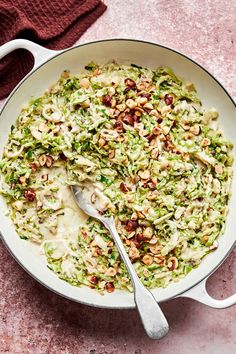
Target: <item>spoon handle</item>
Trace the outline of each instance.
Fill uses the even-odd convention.
[[[153,339],[160,339],[165,336],[168,332],[169,328],[167,321],[163,313],[155,299],[150,291],[143,285],[138,276],[132,264],[126,251],[122,241],[116,229],[113,217],[108,219],[103,221],[105,226],[111,233],[113,237],[114,241],[130,275],[134,288],[134,299],[141,319],[144,327],[148,336]]]

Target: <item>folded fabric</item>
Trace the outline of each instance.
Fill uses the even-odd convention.
[[[48,48],[55,49],[63,49],[72,46],[86,30],[106,9],[106,5],[99,0],[13,0],[0,0],[0,45],[16,38],[21,38],[28,39]],[[26,74],[33,67],[33,58],[31,54],[25,50],[17,50],[10,54],[0,61],[0,99],[8,95],[15,86]]]

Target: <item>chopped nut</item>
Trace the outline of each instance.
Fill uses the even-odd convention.
[[[114,268],[110,267],[109,267],[106,272],[107,275],[112,277],[116,275],[116,270]]]
[[[181,125],[184,130],[190,130],[191,126],[190,128],[190,125],[186,124],[183,124]]]
[[[212,250],[216,250],[218,247],[218,242],[216,241],[214,241],[212,245],[209,247],[211,251]]]
[[[195,135],[199,135],[199,134],[201,130],[199,125],[197,124],[196,124],[190,128],[190,132],[194,134]]]
[[[173,101],[173,97],[171,95],[167,94],[166,94],[164,98],[166,105],[172,105]]]
[[[51,167],[54,161],[53,157],[49,155],[46,155],[46,165],[47,167]]]
[[[148,102],[149,103],[144,104],[143,108],[151,110],[153,110],[153,108],[154,108],[152,104]]]
[[[153,201],[151,200],[156,200],[158,196],[158,192],[156,191],[150,191],[149,193],[148,191],[147,198],[147,199]]]
[[[154,245],[157,243],[158,240],[155,236],[151,238],[149,242],[149,244]]]
[[[141,117],[142,113],[140,111],[136,110],[135,110],[134,114],[138,117]]]
[[[26,199],[30,202],[33,202],[35,200],[36,196],[36,195],[35,191],[31,188],[30,188],[24,192],[26,193],[24,194]]]
[[[25,185],[26,183],[26,177],[24,176],[20,176],[18,180],[20,184]]]
[[[134,243],[132,244],[138,249],[141,247],[141,243],[140,242],[137,238],[134,238],[130,241]]]
[[[120,185],[120,189],[123,193],[127,193],[129,190],[129,189],[125,183],[123,182],[121,182]]]
[[[151,239],[153,235],[153,229],[151,227],[147,227],[143,232],[143,236],[147,239]]]
[[[165,135],[169,134],[171,127],[169,126],[163,126],[162,129],[164,135]]]
[[[143,219],[145,218],[145,216],[141,211],[137,211],[138,218]]]
[[[151,93],[148,93],[144,92],[146,93],[142,93],[138,94],[142,97],[144,97],[148,99],[146,100],[151,100]]]
[[[106,140],[102,138],[101,137],[98,141],[98,144],[100,148],[102,147],[106,144]]]
[[[130,246],[129,252],[129,256],[131,259],[132,260],[138,259],[140,255],[139,251],[138,250],[135,246],[131,247]]]
[[[110,86],[112,87],[108,87],[108,91],[109,95],[113,96],[116,92],[114,87]]]
[[[37,171],[38,168],[38,164],[36,163],[31,163],[29,164],[33,173]]]
[[[143,263],[147,265],[151,265],[153,262],[153,257],[151,255],[147,254],[142,258]]]
[[[122,133],[124,131],[124,127],[122,121],[118,120],[117,120],[114,125],[114,127],[117,131],[118,133]]]
[[[133,125],[134,123],[134,119],[132,115],[126,114],[128,115],[125,115],[123,119],[123,123],[130,125]]]
[[[115,289],[114,284],[110,282],[107,282],[105,286],[106,290],[110,293],[114,291]]]
[[[123,112],[125,110],[126,106],[125,104],[120,104],[116,105],[116,108],[121,112]]]
[[[114,158],[115,154],[115,150],[110,150],[109,154],[108,155],[109,159],[110,159]]]
[[[134,212],[131,216],[131,220],[137,220],[138,218],[138,216],[136,212]]]
[[[208,240],[209,238],[210,237],[206,235],[201,238],[202,242],[206,243]]]
[[[156,244],[152,246],[150,246],[150,249],[151,253],[155,254],[159,254],[161,251],[163,247],[164,246]]]
[[[167,267],[170,268],[168,269],[172,271],[176,269],[177,269],[178,265],[178,261],[176,257],[170,257],[167,262]]]
[[[223,169],[221,165],[215,165],[215,172],[218,174],[222,174],[223,173]]]
[[[100,73],[100,71],[97,67],[93,72],[93,76],[98,76]]]
[[[141,171],[141,169],[138,173],[138,175],[139,175],[141,179],[149,179],[150,177],[150,171],[149,170],[145,170]]]
[[[155,159],[158,157],[159,153],[159,152],[158,148],[154,148],[154,150],[153,148],[151,152],[151,156],[154,160]]]
[[[80,86],[84,88],[89,88],[90,84],[90,82],[88,78],[82,78],[80,81]]]
[[[164,264],[165,258],[161,255],[155,255],[154,258],[154,260],[158,265],[163,266]]]
[[[159,117],[159,114],[157,110],[155,109],[154,109],[150,111],[149,114],[154,116]]]
[[[113,97],[111,101],[111,108],[115,108],[116,106],[116,99]]]
[[[126,101],[126,105],[131,109],[135,108],[136,106],[136,104],[134,100],[133,99],[129,99]]]
[[[136,106],[138,107],[133,108],[136,109],[134,110],[141,113],[141,115],[144,111],[144,109],[140,107]]]
[[[211,140],[208,138],[204,138],[201,143],[200,145],[203,147],[208,146],[211,144]]]
[[[136,87],[136,82],[133,80],[129,78],[125,79],[125,85],[127,86],[131,89],[135,89]]]
[[[44,154],[39,157],[39,162],[40,166],[44,166],[45,165],[47,160],[47,156]]]
[[[147,182],[146,184],[150,190],[154,191],[155,189],[156,191],[156,187],[157,183],[152,181]]]
[[[95,276],[91,276],[89,279],[90,282],[95,285],[98,283],[98,278]]]
[[[126,223],[126,229],[128,232],[135,231],[138,226],[138,222],[135,220],[128,220]]]
[[[182,153],[184,154],[182,155],[183,157],[184,162],[185,161],[189,161],[190,159],[190,154],[186,153]]]
[[[149,100],[145,97],[141,97],[137,99],[137,103],[140,105],[145,105],[148,101]]]
[[[104,96],[102,96],[102,103],[106,106],[111,107],[112,96],[106,95]]]

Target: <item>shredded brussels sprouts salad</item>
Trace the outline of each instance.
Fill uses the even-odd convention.
[[[69,185],[90,182],[96,187],[92,197],[102,199],[101,214],[115,216],[117,228],[135,268],[144,285],[150,288],[165,287],[185,276],[200,263],[204,256],[217,248],[217,238],[223,231],[227,214],[233,163],[232,144],[225,139],[218,127],[218,112],[214,109],[203,109],[193,84],[177,77],[171,69],[163,66],[153,70],[134,65],[126,66],[111,63],[101,66],[91,63],[76,77],[65,70],[56,83],[39,98],[31,100],[21,112],[11,132],[0,163],[1,171],[1,191],[6,198],[9,206],[9,214],[21,238],[38,243],[46,256],[48,267],[61,278],[76,286],[86,285],[101,292],[117,289],[132,289],[128,274],[109,233],[101,223],[83,215],[72,199]]]

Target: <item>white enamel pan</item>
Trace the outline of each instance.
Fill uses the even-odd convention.
[[[63,70],[69,69],[72,73],[76,73],[92,60],[102,64],[114,58],[118,63],[135,64],[153,68],[162,65],[170,66],[179,75],[193,82],[197,89],[204,106],[209,108],[214,107],[220,112],[220,126],[226,137],[236,145],[236,106],[232,99],[219,82],[208,72],[194,61],[175,51],[159,45],[135,40],[105,40],[81,45],[62,51],[52,51],[26,40],[17,39],[0,47],[0,59],[15,49],[24,48],[33,54],[35,62],[32,70],[18,85],[10,95],[3,107],[0,114],[0,151],[1,155],[12,125],[16,120],[23,106],[30,98],[40,96],[59,77]],[[0,196],[0,228],[3,240],[8,249],[21,266],[33,277],[46,287],[59,294],[74,301],[92,306],[122,309],[135,308],[133,294],[123,291],[119,291],[101,296],[92,289],[85,287],[77,288],[61,280],[51,271],[46,266],[45,261],[34,246],[29,242],[20,239],[16,232],[10,219],[6,215],[6,203]],[[219,239],[219,246],[217,250],[205,258],[197,269],[193,270],[183,279],[176,283],[170,285],[164,289],[154,289],[153,293],[159,303],[177,297],[188,297],[215,308],[225,308],[236,304],[236,294],[224,300],[216,300],[209,296],[205,286],[207,278],[217,269],[234,247],[236,239],[236,180],[234,177],[232,187],[232,194],[225,232]],[[235,171],[236,162],[234,163],[234,175]]]

